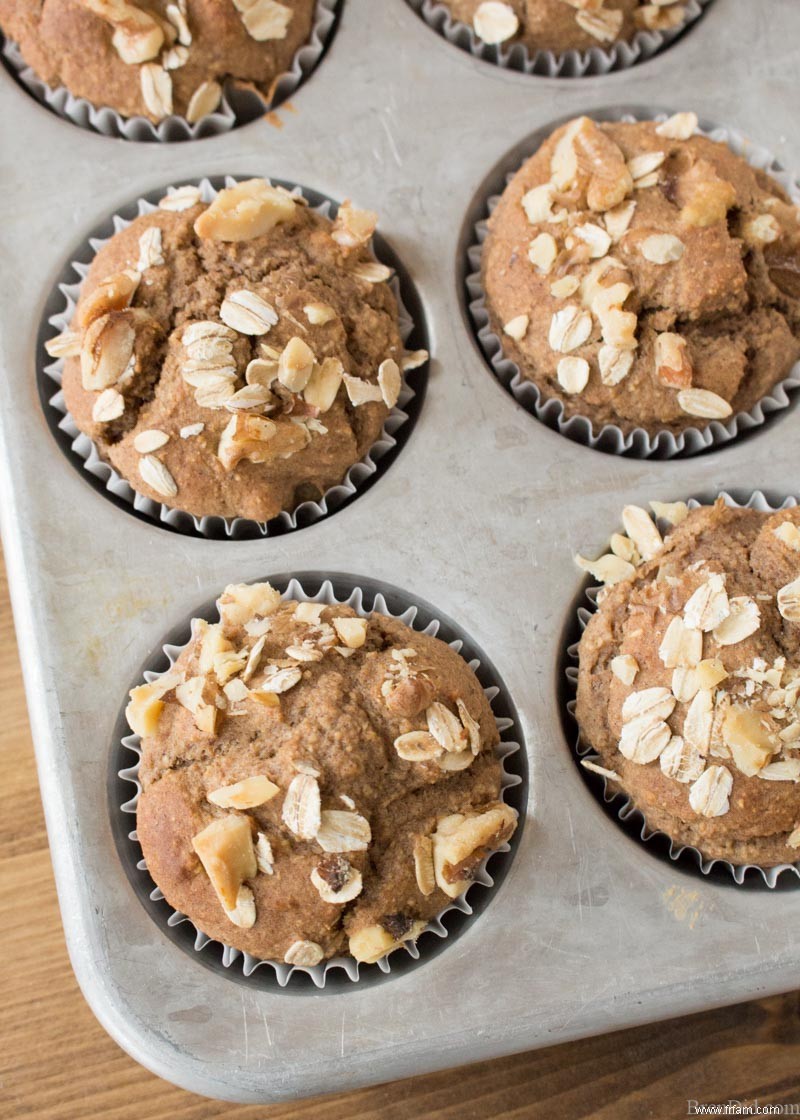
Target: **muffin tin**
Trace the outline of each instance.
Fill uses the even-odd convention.
[[[722,884],[656,859],[609,820],[576,769],[562,723],[562,658],[583,581],[570,556],[602,550],[624,503],[762,488],[772,501],[787,497],[800,466],[796,405],[723,449],[678,462],[645,462],[599,453],[568,440],[525,413],[489,373],[466,316],[461,289],[463,232],[485,174],[521,139],[558,118],[612,105],[658,103],[734,126],[792,168],[800,162],[790,49],[800,35],[800,7],[792,0],[762,6],[717,0],[687,34],[651,61],[622,73],[571,81],[536,78],[483,64],[433,34],[403,0],[347,0],[327,59],[280,114],[282,129],[264,120],[202,143],[141,145],[77,130],[37,105],[6,73],[0,73],[0,135],[7,171],[2,203],[3,298],[0,310],[0,515],[52,853],[71,960],[89,1003],[114,1038],[146,1067],[190,1090],[234,1101],[264,1102],[343,1090],[784,990],[800,985],[800,891],[763,892]],[[450,618],[486,651],[518,712],[530,773],[526,824],[514,859],[486,909],[434,958],[384,982],[302,995],[255,989],[207,968],[165,938],[136,898],[115,849],[106,791],[109,751],[125,689],[163,640],[164,631],[231,582],[306,571],[343,573],[398,587]],[[40,321],[63,262],[105,215],[165,182],[239,173],[274,175],[380,211],[380,229],[417,285],[435,356],[426,401],[409,439],[389,469],[356,502],[302,531],[264,540],[195,540],[163,531],[111,503],[66,464],[37,399],[34,371]]]

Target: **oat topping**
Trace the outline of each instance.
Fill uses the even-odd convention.
[[[482,0],[476,9],[473,19],[473,25],[475,32],[481,40],[489,44],[500,44],[511,38],[516,34],[519,27],[519,21],[513,9],[510,5],[499,0]]]

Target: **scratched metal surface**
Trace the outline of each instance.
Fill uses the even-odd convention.
[[[524,136],[556,116],[621,103],[687,108],[753,135],[789,165],[800,165],[795,82],[800,6],[795,0],[717,0],[690,34],[657,59],[632,71],[590,80],[537,80],[477,62],[433,34],[401,0],[347,0],[339,33],[323,66],[296,97],[280,131],[261,121],[224,137],[190,144],[145,146],[95,136],[49,115],[0,71],[0,145],[4,186],[0,202],[2,526],[56,876],[71,959],[87,999],[109,1032],[141,1063],[185,1088],[236,1101],[271,1101],[392,1079],[800,985],[800,891],[765,894],[711,884],[654,859],[606,818],[576,773],[564,741],[555,698],[562,631],[581,580],[569,561],[574,549],[599,550],[618,520],[621,504],[724,488],[784,495],[796,482],[800,459],[796,408],[742,444],[697,459],[671,463],[624,461],[581,448],[524,414],[489,374],[462,318],[456,249],[462,218],[487,170]],[[388,581],[419,594],[456,620],[489,652],[519,708],[531,764],[530,820],[511,871],[485,914],[431,964],[377,987],[303,997],[249,990],[209,972],[163,939],[135,898],[114,855],[105,800],[107,751],[122,695],[148,652],[171,625],[230,581],[325,567]],[[410,270],[426,307],[435,361],[423,416],[399,459],[376,485],[347,509],[316,526],[266,542],[204,542],[168,533],[112,506],[68,466],[46,427],[34,390],[34,349],[40,311],[60,264],[101,215],[158,184],[225,172],[282,176],[380,210],[382,229]]]

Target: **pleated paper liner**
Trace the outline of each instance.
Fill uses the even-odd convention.
[[[577,691],[580,637],[597,608],[597,597],[600,586],[584,586],[569,620],[564,645],[561,704],[563,726],[571,753],[583,780],[607,815],[649,854],[672,862],[677,869],[742,889],[796,890],[800,885],[800,862],[763,867],[751,863],[735,864],[725,860],[705,857],[696,847],[674,841],[664,832],[649,827],[643,814],[626,794],[618,789],[603,776],[586,770],[581,764],[581,760],[603,763],[591,748],[582,743],[575,716]],[[760,490],[748,494],[723,492],[706,494],[687,500],[690,509],[713,504],[719,496],[730,506],[770,513],[797,506],[796,498],[770,498]],[[667,523],[658,522],[661,528],[668,529]]]
[[[64,86],[49,87],[25,62],[16,44],[0,36],[2,61],[15,79],[31,96],[58,116],[80,127],[110,137],[143,142],[172,142],[199,139],[227,133],[239,125],[247,123],[276,108],[293,94],[319,64],[335,29],[341,0],[317,0],[311,35],[294,55],[290,69],[277,77],[268,99],[257,91],[229,80],[224,84],[222,100],[217,110],[193,124],[179,115],[172,115],[156,124],[141,116],[125,117],[110,107],[95,105],[84,98],[75,97]]]
[[[544,50],[531,51],[521,42],[492,45],[481,40],[470,25],[455,19],[445,5],[434,0],[406,0],[431,28],[455,46],[482,60],[512,71],[549,78],[568,78],[602,75],[627,69],[652,57],[683,35],[701,16],[712,0],[687,0],[685,19],[677,28],[664,31],[638,30],[629,41],[621,41],[604,46],[599,43],[586,50],[571,49],[560,53]]]
[[[68,459],[99,492],[125,510],[160,526],[189,535],[215,539],[249,539],[279,535],[310,525],[337,511],[372,484],[392,463],[406,441],[422,407],[427,381],[427,365],[405,373],[398,403],[390,412],[378,439],[361,460],[349,468],[340,484],[330,488],[318,501],[306,501],[266,523],[239,518],[199,517],[157,502],[136,492],[101,456],[92,440],[80,431],[68,411],[60,388],[64,361],[51,359],[44,348],[47,340],[69,327],[80,292],[81,285],[98,250],[115,234],[129,225],[137,216],[151,212],[171,187],[163,187],[148,193],[107,219],[83,242],[63,271],[46,305],[37,345],[37,375],[40,398],[49,426]],[[411,280],[398,257],[378,233],[372,238],[379,260],[394,270],[390,285],[398,303],[401,337],[408,350],[429,348],[422,307]],[[338,204],[313,190],[275,179],[273,183],[286,187],[305,199],[318,213],[334,218]],[[230,187],[245,176],[191,180],[200,187],[204,202],[210,202],[223,187]]]
[[[188,917],[170,907],[148,873],[135,832],[135,813],[141,788],[138,779],[140,756],[139,737],[131,734],[124,717],[124,706],[118,719],[110,759],[109,782],[109,809],[118,853],[135,892],[163,934],[211,970],[251,986],[295,992],[351,990],[354,986],[384,981],[429,961],[475,922],[488,905],[507,872],[523,831],[527,799],[527,763],[514,703],[487,656],[458,626],[424,601],[383,583],[340,574],[300,573],[296,576],[269,577],[286,599],[348,605],[363,617],[373,611],[396,618],[415,630],[441,638],[462,656],[477,676],[492,707],[502,739],[496,751],[503,765],[501,798],[516,809],[520,817],[514,837],[483,862],[475,880],[459,898],[444,908],[426,927],[416,943],[410,941],[372,966],[360,964],[348,956],[340,956],[313,967],[291,966],[281,961],[265,961],[213,940],[196,927]],[[191,638],[191,623],[186,621],[176,627],[146,661],[142,675],[151,682],[171,667]],[[206,603],[194,616],[217,620],[216,603]]]
[[[525,160],[538,149],[547,137],[570,117],[565,117],[544,127],[516,146],[485,180],[468,221],[465,284],[469,315],[479,346],[494,375],[524,409],[549,428],[584,446],[628,458],[661,460],[687,457],[726,445],[763,425],[770,417],[791,405],[791,396],[800,386],[800,362],[794,364],[789,373],[748,411],[735,414],[724,421],[714,420],[701,428],[689,427],[677,435],[665,429],[652,435],[640,427],[625,434],[618,426],[607,424],[598,429],[589,417],[578,415],[566,418],[561,400],[548,396],[533,382],[524,377],[516,363],[504,355],[502,342],[491,326],[481,274],[482,247],[488,235],[488,220],[500,200],[500,194]],[[726,144],[753,167],[769,173],[787,192],[795,203],[800,205],[800,186],[796,177],[784,169],[767,149],[755,144],[734,129],[701,122],[698,133]],[[599,121],[665,121],[670,114],[657,108],[611,109],[586,114]]]

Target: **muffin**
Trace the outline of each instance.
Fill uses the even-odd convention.
[[[518,365],[522,378],[535,384],[545,400],[559,399],[566,417],[583,416],[599,427],[614,424],[626,434],[640,428],[653,435],[665,430],[676,434],[748,411],[787,375],[800,354],[800,227],[797,210],[779,185],[722,144],[695,133],[697,117],[681,112],[663,122],[597,122],[582,116],[557,129],[511,179],[492,215],[482,255],[482,279],[491,327],[501,340],[504,355]]]
[[[580,642],[577,716],[582,744],[600,757],[588,766],[606,775],[614,790],[624,791],[652,828],[663,831],[675,844],[694,846],[704,857],[767,867],[800,859],[800,508],[767,513],[727,506],[723,500],[689,512],[684,504],[652,507],[675,523],[663,538],[644,509],[629,505],[622,514],[627,535],[615,534],[611,553],[595,562],[577,560],[606,585]]]
[[[319,500],[374,444],[402,388],[401,365],[415,364],[403,351],[396,301],[388,284],[390,270],[373,259],[368,246],[378,216],[344,203],[333,222],[282,189],[257,178],[221,191],[209,206],[201,202],[197,187],[182,187],[105,242],[91,264],[69,329],[46,344],[51,356],[66,356],[62,382],[66,405],[78,428],[92,439],[100,454],[139,494],[197,516],[243,517],[262,522],[307,500]]]
[[[454,18],[470,25],[479,39],[490,45],[502,44],[506,47],[521,43],[532,53],[540,50],[558,53],[573,49],[584,51],[597,46],[607,47],[617,41],[629,41],[638,30],[667,31],[680,27],[686,18],[686,3],[676,0],[647,3],[636,0],[477,0],[444,0]]]
[[[269,100],[276,80],[290,68],[296,51],[310,38],[316,0],[173,0],[149,0],[148,4],[115,0],[0,0],[0,29],[19,45],[24,61],[51,87],[62,87],[98,106],[109,106],[124,117],[141,116],[155,123],[175,113],[193,123],[217,109],[222,96],[222,84],[228,79],[258,90]]]
[[[168,674],[133,690],[126,717],[142,739],[137,831],[149,872],[171,905],[188,916],[205,934],[260,958],[307,966],[344,953],[370,964],[419,934],[426,923],[466,890],[483,858],[514,834],[517,813],[501,801],[501,764],[494,749],[500,739],[492,711],[478,680],[465,661],[446,644],[377,613],[361,619],[349,607],[283,600],[268,583],[228,586],[218,602],[219,624],[195,620],[192,639]]]

